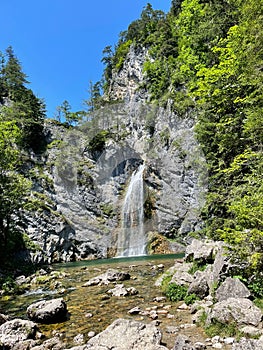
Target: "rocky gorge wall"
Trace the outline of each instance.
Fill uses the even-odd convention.
[[[142,66],[147,54],[146,49],[138,53],[132,47],[121,70],[113,74],[113,80],[109,94],[114,102],[92,113],[89,120],[74,128],[69,128],[50,120],[46,121],[45,132],[48,145],[46,153],[41,158],[41,168],[39,160],[32,158],[32,171],[36,173],[34,190],[45,204],[41,210],[27,216],[27,227],[25,231],[35,248],[29,252],[31,260],[38,262],[68,261],[78,259],[116,256],[118,234],[121,229],[120,215],[127,186],[133,171],[144,162],[145,168],[143,176],[145,188],[144,217],[145,234],[153,241],[155,232],[181,242],[192,231],[196,231],[200,225],[200,211],[205,201],[206,183],[206,171],[205,160],[195,138],[194,129],[195,123],[194,116],[188,115],[182,118],[170,111],[169,107],[164,109],[147,102],[147,92],[137,89],[143,79]],[[121,98],[123,102],[116,102]]]

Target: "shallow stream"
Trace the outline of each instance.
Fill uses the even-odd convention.
[[[188,312],[177,310],[178,304],[167,301],[158,303],[152,299],[163,295],[160,288],[154,286],[155,281],[161,273],[173,265],[176,259],[182,257],[177,255],[166,255],[162,256],[151,256],[135,258],[125,258],[90,261],[84,261],[73,263],[53,265],[53,271],[58,271],[61,277],[55,281],[55,290],[47,288],[44,284],[36,287],[32,284],[31,288],[27,293],[5,300],[5,298],[0,299],[0,312],[16,317],[26,318],[26,309],[31,303],[44,299],[63,297],[67,304],[70,318],[65,322],[48,325],[39,325],[40,330],[49,338],[53,336],[56,332],[61,333],[64,341],[68,346],[74,346],[73,338],[79,334],[83,334],[86,342],[89,338],[88,332],[100,333],[117,318],[133,319],[145,322],[153,322],[149,316],[137,315],[131,315],[127,312],[134,307],[139,307],[145,311],[152,309],[163,310],[168,310],[170,316],[164,313],[158,314],[159,327],[163,334],[163,343],[169,348],[173,347],[175,336],[174,328],[190,322]],[[93,277],[101,274],[110,268],[119,269],[130,273],[132,279],[122,282],[126,287],[135,287],[139,294],[127,297],[116,297],[107,295],[107,291],[113,288],[114,284],[83,287],[83,284]],[[183,332],[194,340],[198,341],[205,337],[201,329],[195,328],[194,332],[189,328]]]

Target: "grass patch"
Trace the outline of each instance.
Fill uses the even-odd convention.
[[[257,298],[252,302],[255,302],[253,303],[263,311],[263,298]]]
[[[192,265],[190,269],[188,271],[189,274],[194,275],[195,272],[198,271],[203,271],[207,268],[207,264],[204,264],[197,261],[193,261]]]
[[[186,305],[190,305],[194,303],[196,301],[201,299],[194,293],[191,294],[187,294],[184,298],[184,301]]]
[[[187,287],[183,286],[184,285],[179,285],[175,283],[171,283],[169,284],[168,284],[165,294],[168,299],[173,302],[184,300],[184,299],[187,295]]]
[[[242,334],[238,328],[236,323],[233,322],[233,323],[224,324],[218,321],[214,321],[209,325],[205,326],[205,332],[209,337],[213,337],[217,335],[221,336],[222,337],[235,337],[239,338],[243,335]]]

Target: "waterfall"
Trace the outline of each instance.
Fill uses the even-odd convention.
[[[118,236],[117,249],[117,256],[135,256],[144,255],[146,250],[146,239],[144,231],[144,185],[143,174],[145,166],[141,164],[138,169],[134,171],[131,177],[130,181],[125,197],[121,214],[122,220],[122,227]]]

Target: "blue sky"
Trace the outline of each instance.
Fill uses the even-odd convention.
[[[57,0],[1,0],[0,41],[0,51],[4,51],[10,44],[22,65],[24,73],[28,74],[28,79],[31,83],[30,87],[38,97],[44,98],[47,106],[47,117],[53,117],[56,107],[66,100],[70,102],[73,112],[83,108],[82,101],[88,98],[89,81],[97,82],[102,77],[103,65],[100,61],[102,57],[102,52],[106,45],[114,45],[118,40],[119,33],[127,28],[132,21],[139,18],[143,8],[149,1],[155,9],[160,9],[166,12],[170,9],[171,0]]]

